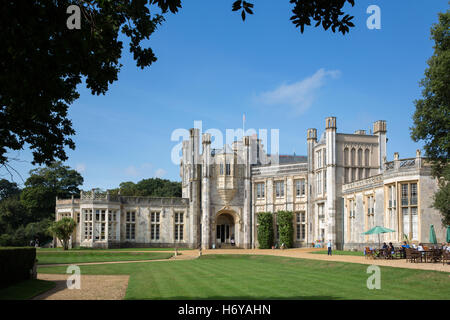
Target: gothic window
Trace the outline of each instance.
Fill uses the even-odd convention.
[[[344,150],[344,165],[347,166],[349,165],[349,150],[350,149],[346,148]]]
[[[321,151],[320,149],[317,153],[317,168],[320,168],[322,166]]]
[[[135,212],[133,211],[127,211],[126,214],[126,240],[135,240],[135,230],[136,226],[135,225]]]
[[[410,183],[410,204],[413,205],[417,205],[417,185],[416,183],[412,183],[411,185]]]
[[[367,229],[371,229],[371,228],[375,227],[374,210],[374,197],[372,194],[371,196],[367,196],[366,200],[367,216]],[[370,236],[372,241],[375,239],[372,234],[372,236]]]
[[[349,238],[352,242],[356,241],[356,237],[357,235],[355,229],[355,224],[356,226],[355,220],[356,216],[355,212],[356,204],[354,199],[350,199],[349,201],[348,199],[348,210],[349,216],[348,214],[349,222]]]
[[[160,238],[160,213],[158,212],[151,212],[151,240],[159,240]]]
[[[358,166],[361,167],[363,162],[362,158],[363,154],[363,152],[361,148],[359,149],[358,150]]]
[[[284,181],[277,181],[276,184],[276,196],[277,198],[281,198],[284,197]]]
[[[374,213],[374,196],[368,196],[367,199],[367,214],[369,215],[373,215]]]
[[[417,183],[402,183],[401,186],[401,208],[403,223],[403,233],[407,235],[411,240],[418,240],[418,222],[417,193]]]
[[[220,175],[224,175],[224,167],[223,163],[220,163],[220,167],[219,165],[220,169],[219,172],[220,170]]]
[[[355,148],[352,148],[351,153],[351,166],[355,166],[356,164],[355,157],[356,159],[356,152]]]
[[[108,239],[111,240],[116,240],[116,232],[115,232],[117,225],[117,218],[116,220],[117,211],[115,210],[108,210]]]
[[[90,209],[84,209],[83,212],[85,217],[84,226],[84,239],[87,240],[91,240],[92,238],[92,210]]]
[[[387,192],[388,196],[387,207],[387,215],[386,219],[387,223],[387,227],[394,230],[397,230],[396,223],[396,193],[395,189],[396,191],[395,185],[389,185],[388,188]],[[392,239],[395,239],[395,233],[390,235]]]
[[[175,217],[174,221],[175,225],[174,232],[175,232],[174,237],[176,241],[184,240],[183,239],[183,232],[184,226],[183,213],[181,212],[179,213],[175,213]]]
[[[319,171],[316,175],[316,188],[317,194],[321,194],[322,192],[322,171]]]
[[[368,167],[370,166],[370,153],[369,149],[366,149],[364,155],[365,162],[365,166]]]
[[[231,175],[231,166],[228,162],[226,165],[226,175]]]
[[[265,197],[265,184],[263,183],[257,183],[256,185],[257,193],[256,198],[259,199],[264,199]]]
[[[351,168],[351,181],[355,181],[356,179],[356,168]]]
[[[305,240],[306,236],[306,219],[305,212],[298,212],[300,213],[296,213],[296,239],[300,241],[301,241]]]
[[[305,181],[304,179],[300,179],[295,181],[296,185],[296,197],[300,197],[305,195]]]
[[[363,168],[359,168],[358,171],[358,178],[359,180],[363,179],[364,168],[363,170]]]
[[[95,210],[95,219],[96,221],[95,226],[96,230],[95,235],[95,240],[105,240],[105,228],[106,220],[105,216],[106,210],[102,210],[99,209]]]
[[[349,181],[349,168],[345,168],[344,173],[344,183],[348,183]]]
[[[407,206],[408,204],[408,184],[402,184],[401,187],[401,202],[402,206]]]
[[[101,210],[101,214],[100,229],[100,240],[105,240],[106,238],[106,234],[105,230],[106,224],[106,210]]]

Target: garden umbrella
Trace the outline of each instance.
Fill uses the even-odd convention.
[[[380,236],[380,234],[384,233],[395,232],[395,230],[394,230],[380,226],[377,226],[363,233],[364,234],[368,235],[373,234],[378,234],[379,244],[380,248],[381,247]]]
[[[436,234],[435,233],[434,227],[431,223],[430,228],[430,232],[429,239],[430,243],[437,244]]]
[[[446,238],[446,242],[449,243],[450,241],[450,226],[447,227]]]

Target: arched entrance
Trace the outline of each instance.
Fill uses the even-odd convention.
[[[234,217],[228,213],[221,213],[216,220],[216,234],[215,239],[216,245],[220,247],[221,245],[226,244],[231,245],[236,244],[236,233]]]

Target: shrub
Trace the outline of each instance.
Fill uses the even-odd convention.
[[[277,214],[277,220],[279,231],[279,239],[280,245],[284,243],[285,247],[290,249],[293,245],[293,235],[294,231],[293,226],[293,213],[289,211],[279,211]]]
[[[77,223],[71,218],[67,217],[65,217],[60,220],[53,222],[49,228],[49,232],[62,241],[63,243],[64,250],[68,250],[68,246],[70,237],[74,231],[76,227]]]
[[[273,225],[273,217],[272,213],[268,212],[261,212],[257,214],[258,222],[258,227],[257,232],[259,247],[261,249],[267,249],[272,247],[273,243],[274,232]]]
[[[32,274],[32,270],[36,259],[36,249],[34,248],[3,247],[0,247],[0,288],[6,287],[12,284],[25,280],[30,279]]]

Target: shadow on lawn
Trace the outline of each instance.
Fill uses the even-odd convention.
[[[55,286],[49,290],[43,293],[37,295],[32,298],[31,300],[44,300],[48,297],[54,294],[67,288],[67,280],[51,280],[50,282],[56,283],[55,284]]]

